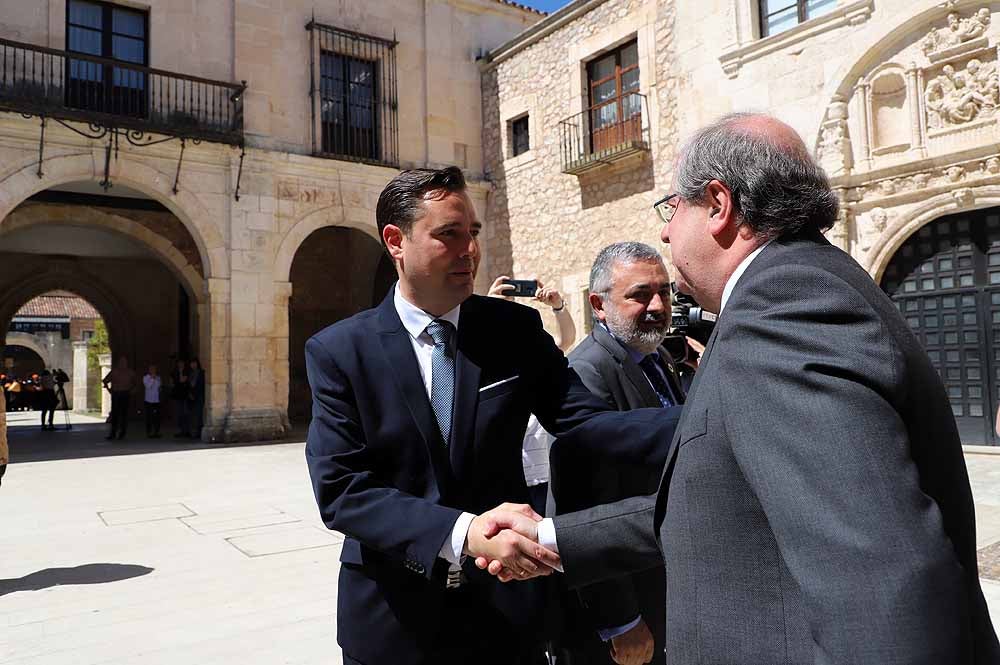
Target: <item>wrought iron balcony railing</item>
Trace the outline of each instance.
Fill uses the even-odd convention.
[[[649,150],[648,106],[645,95],[638,93],[628,93],[607,102],[594,106],[563,120],[559,123],[562,172],[577,175],[609,163]]]
[[[0,110],[86,123],[103,127],[239,145],[243,142],[243,85],[178,74],[116,60],[0,39]]]

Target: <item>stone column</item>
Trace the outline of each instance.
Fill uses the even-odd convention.
[[[861,161],[865,170],[869,170],[871,166],[871,143],[870,139],[871,113],[869,98],[869,85],[863,81],[855,89],[855,95],[858,107],[859,140],[859,161]]]
[[[290,375],[289,368],[290,349],[289,314],[289,304],[292,293],[292,282],[274,282],[274,321],[273,336],[269,341],[267,357],[274,362],[274,372],[276,389],[275,402],[280,412],[282,424],[286,431],[291,427],[288,417],[288,404]]]
[[[906,85],[911,128],[910,151],[914,158],[922,158],[926,155],[924,135],[921,118],[921,97],[918,77],[919,71],[916,64],[911,62],[905,73]]]
[[[101,391],[101,415],[106,418],[111,413],[111,393],[102,386]],[[110,372],[112,365],[112,354],[103,354],[99,356],[100,376],[102,380]]]
[[[73,358],[71,379],[72,387],[71,407],[75,412],[82,413],[87,412],[88,372],[88,341],[73,341]]]

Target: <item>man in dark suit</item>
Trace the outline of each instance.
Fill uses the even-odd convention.
[[[569,355],[569,362],[589,390],[620,412],[640,408],[659,408],[682,404],[685,399],[678,372],[667,350],[662,345],[671,324],[671,280],[660,254],[653,247],[637,242],[619,242],[601,249],[590,271],[589,298],[596,322],[592,331]],[[662,563],[652,568],[579,589],[579,604],[570,599],[569,607],[583,610],[579,620],[568,622],[575,627],[566,641],[571,665],[638,665],[649,662],[664,664],[664,572]],[[613,461],[592,469],[569,465],[553,465],[552,472],[557,510],[563,513],[634,496],[651,495],[657,490],[661,468],[617,463]],[[612,438],[605,444],[613,448],[619,443]]]
[[[313,397],[313,416],[305,449],[320,514],[328,527],[344,533],[337,609],[338,637],[347,664],[378,665],[518,665],[541,653],[544,590],[535,582],[505,587],[464,561],[464,555],[489,555],[523,579],[550,571],[559,558],[525,537],[509,532],[487,539],[491,521],[503,518],[531,535],[537,516],[530,510],[521,461],[521,441],[531,412],[548,431],[573,441],[600,443],[586,432],[606,420],[620,417],[587,391],[542,327],[537,311],[514,303],[471,295],[480,254],[477,236],[481,228],[460,171],[454,167],[442,170],[411,170],[394,177],[379,197],[376,214],[383,242],[394,262],[400,279],[381,305],[324,329],[306,343],[306,364]],[[629,439],[662,464],[675,419],[659,417],[654,411]],[[496,630],[504,631],[505,640],[493,639]]]
[[[678,425],[655,504],[642,498],[555,518],[554,530],[538,525],[539,541],[557,543],[569,584],[586,584],[664,557],[667,581],[667,659],[673,664],[720,663],[990,664],[1000,662],[1000,650],[978,579],[973,500],[958,434],[939,375],[894,305],[856,262],[820,234],[836,222],[838,206],[825,176],[793,129],[767,116],[736,113],[700,131],[681,153],[676,172],[676,192],[657,203],[681,289],[719,316]]]

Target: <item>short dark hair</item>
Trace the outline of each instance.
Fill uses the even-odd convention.
[[[711,180],[719,180],[730,189],[740,224],[746,224],[757,237],[768,239],[799,234],[811,230],[825,231],[832,227],[838,215],[839,204],[826,175],[804,148],[782,146],[760,133],[749,131],[741,125],[746,121],[761,114],[735,113],[725,116],[696,133],[684,148],[678,163],[676,180],[677,192],[686,201],[701,201]]]
[[[466,182],[461,170],[456,165],[441,169],[412,169],[401,172],[388,183],[379,196],[376,209],[376,218],[380,239],[385,227],[390,224],[399,227],[404,234],[409,236],[413,224],[420,215],[420,206],[428,192],[452,193],[465,191]]]

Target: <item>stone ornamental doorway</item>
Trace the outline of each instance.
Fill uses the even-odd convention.
[[[967,445],[998,445],[994,424],[1000,393],[1000,207],[949,215],[933,221],[922,227],[902,244],[885,270],[881,283],[922,343],[944,382],[963,443]]]

